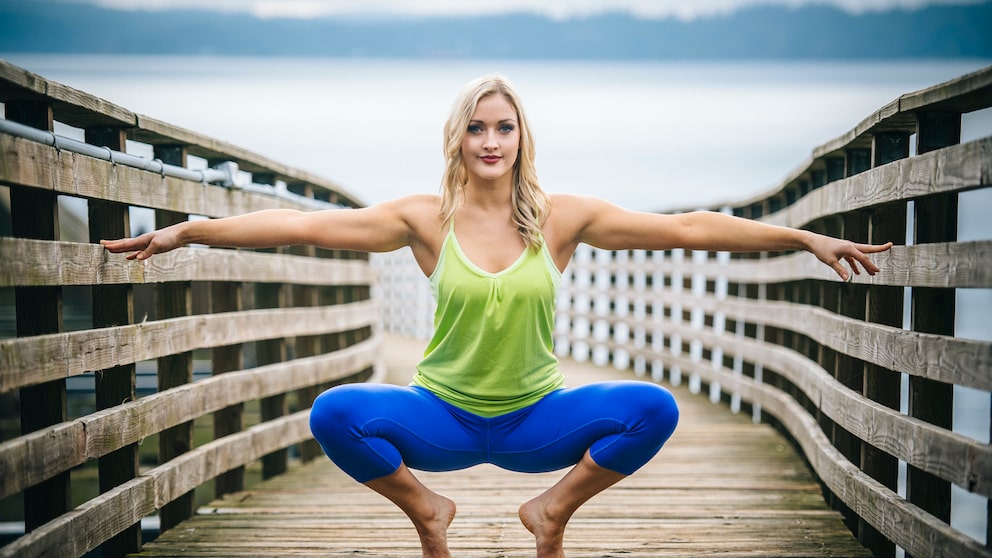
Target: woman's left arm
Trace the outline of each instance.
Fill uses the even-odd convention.
[[[790,250],[806,250],[836,271],[843,280],[849,279],[849,272],[842,264],[845,260],[855,274],[860,274],[860,267],[873,276],[879,269],[868,259],[868,254],[884,251],[891,247],[891,243],[880,245],[860,244],[803,230],[767,224],[716,212],[706,211],[669,215],[630,211],[594,198],[573,198],[564,204],[572,207],[577,241],[607,249],[642,249],[663,250],[677,248],[696,250],[743,252]]]

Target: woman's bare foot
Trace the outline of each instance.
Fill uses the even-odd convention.
[[[454,501],[429,489],[420,482],[405,465],[401,464],[397,471],[389,475],[366,482],[366,486],[384,496],[396,504],[414,524],[421,542],[423,558],[451,558],[446,536],[448,527],[455,517],[456,507]]]
[[[537,558],[564,558],[563,542],[565,527],[578,508],[592,497],[624,478],[624,474],[603,468],[596,464],[587,451],[579,463],[554,485],[544,492],[521,506],[518,512],[521,522],[535,537],[536,542]]]
[[[421,519],[413,519],[416,528],[421,542],[423,558],[450,558],[451,555],[447,545],[446,531],[455,517],[456,509],[455,501],[436,493],[429,505],[434,509],[433,513],[427,514]]]
[[[543,494],[522,505],[519,509],[518,514],[523,525],[535,536],[536,544],[536,558],[564,558],[563,542],[565,526],[569,518],[555,519],[548,509],[547,495]]]

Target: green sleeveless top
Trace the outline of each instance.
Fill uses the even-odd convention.
[[[565,384],[553,351],[553,338],[556,298],[561,275],[545,243],[537,250],[526,248],[516,262],[500,272],[492,273],[483,270],[470,261],[461,249],[455,236],[453,221],[444,240],[436,267],[429,278],[437,306],[434,317],[434,332],[411,384],[426,388],[442,399],[464,410],[485,417],[492,417],[524,408]]]

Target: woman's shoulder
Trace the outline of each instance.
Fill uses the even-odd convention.
[[[440,196],[431,194],[411,194],[395,198],[381,203],[380,205],[409,217],[427,217],[433,215],[439,215],[440,206],[441,206]]]
[[[549,219],[555,220],[584,221],[591,215],[594,215],[597,211],[602,210],[607,203],[602,199],[591,196],[567,193],[549,193],[550,203]]]

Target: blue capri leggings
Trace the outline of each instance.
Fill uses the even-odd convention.
[[[576,465],[588,449],[597,465],[629,476],[651,459],[673,433],[678,420],[678,409],[672,393],[660,386],[639,380],[596,383],[557,390],[527,408],[491,418],[482,417],[453,406],[421,387],[380,384],[347,384],[328,389],[315,400],[310,417],[311,430],[329,458],[355,480],[363,483],[394,473],[402,463],[413,469],[429,471],[450,471],[487,463],[517,472],[545,472]]]

